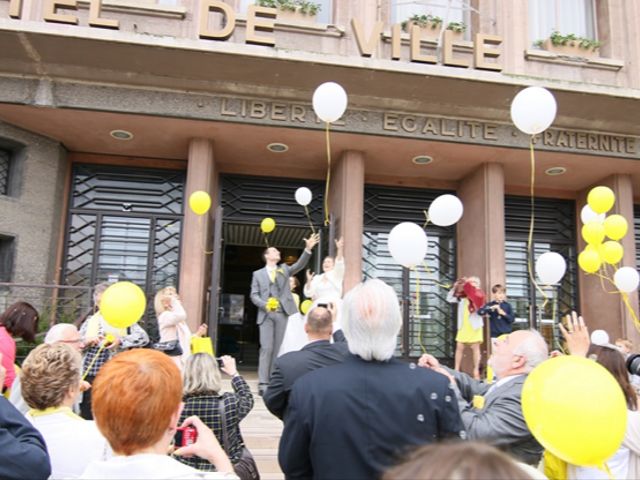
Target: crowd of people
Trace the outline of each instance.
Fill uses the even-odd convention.
[[[394,358],[402,322],[399,301],[394,289],[377,278],[357,285],[342,297],[343,240],[336,240],[337,255],[323,260],[323,274],[308,273],[304,293],[313,303],[303,315],[290,276],[304,269],[318,238],[305,239],[305,252],[292,267],[279,264],[280,252],[272,247],[265,250],[265,267],[254,273],[251,298],[258,308],[261,343],[258,391],[269,411],[284,422],[277,458],[286,478],[373,479],[457,478],[536,479],[636,478],[640,473],[640,418],[637,393],[624,361],[634,347],[626,340],[592,346],[586,324],[574,312],[561,327],[569,354],[591,358],[608,370],[617,381],[628,405],[628,425],[622,445],[606,463],[607,470],[563,463],[538,442],[530,430],[522,410],[522,392],[528,374],[550,357],[545,339],[535,330],[512,330],[514,315],[503,285],[494,285],[488,302],[477,277],[459,278],[449,293],[448,300],[458,304],[455,368],[445,366],[428,352],[413,363]],[[258,480],[260,475],[239,426],[256,402],[233,357],[191,352],[191,337],[207,335],[205,325],[192,334],[178,292],[171,286],[157,292],[154,303],[160,334],[159,342],[149,344],[148,334],[137,323],[125,329],[114,328],[100,315],[100,298],[107,285],[96,286],[93,309],[78,327],[68,324],[52,325],[41,344],[30,352],[16,375],[14,338],[33,340],[38,328],[38,313],[31,305],[18,301],[0,316],[0,382],[8,399],[0,396],[0,478],[234,478]],[[480,348],[485,320],[492,340],[487,363],[496,378],[480,379]],[[470,346],[474,364],[469,374],[461,372],[463,349]],[[222,374],[229,376],[232,391],[223,392]],[[283,350],[280,342],[289,335],[291,340]]]

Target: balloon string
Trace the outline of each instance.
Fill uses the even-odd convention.
[[[452,286],[451,284],[442,284],[434,280],[434,284],[442,288],[449,290]],[[424,262],[423,260],[423,266],[424,266],[427,273],[434,273],[429,267],[425,260]]]
[[[418,324],[418,343],[423,353],[427,353],[426,349],[422,342],[422,321],[420,317],[420,310],[421,312],[420,303],[420,273],[417,266],[409,270],[415,270],[416,274],[416,285],[415,308],[415,317]]]
[[[202,236],[201,234],[202,242],[202,248],[203,252],[205,255],[209,255],[213,253],[213,249],[212,251],[207,251],[206,248],[206,235]],[[204,214],[202,215],[198,215],[199,219],[198,217],[199,226],[198,230],[202,233],[204,227],[203,224],[203,218]]]
[[[427,210],[423,210],[423,211],[425,218],[425,223],[423,225],[423,230],[426,229],[427,226],[429,222],[429,218]]]
[[[330,138],[330,131],[329,133],[330,126],[330,122],[326,122],[326,135],[327,157],[327,161],[328,163],[326,180],[324,201],[325,213],[325,218],[324,222],[325,226],[329,224],[329,192],[331,169],[331,161]]]
[[[640,331],[640,321],[637,316],[634,310],[630,304],[628,296],[628,293],[624,292],[621,292],[621,295],[622,299],[634,322],[636,329]]]
[[[627,292],[622,292],[618,290],[614,291],[607,291],[604,286],[603,279],[608,281],[615,286],[615,281],[609,277],[598,273],[594,273],[594,275],[599,276],[602,287],[605,293],[614,294],[620,294],[623,302],[627,310],[633,319],[634,325],[639,332],[640,330],[640,320],[634,310],[629,301],[628,294]]]
[[[548,297],[535,280],[535,276],[533,275],[532,254],[533,235],[535,220],[535,201],[534,197],[535,189],[535,164],[534,143],[533,145],[534,136],[532,135],[530,139],[530,168],[531,172],[530,187],[530,191],[531,213],[529,230],[527,252],[528,252],[527,259],[528,272],[531,282],[544,298],[543,304],[541,308],[544,309],[548,301]]]
[[[106,343],[102,342],[97,352],[87,368],[86,369],[81,378],[81,381],[84,381],[89,372],[94,365],[101,353],[104,349],[106,345]]]
[[[310,215],[307,205],[304,205],[305,212],[311,229],[313,234],[315,234],[316,233]]]
[[[267,248],[271,248],[270,247],[268,240],[268,235],[267,233],[263,233],[264,238],[265,242]]]

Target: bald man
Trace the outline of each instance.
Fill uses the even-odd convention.
[[[536,330],[520,330],[507,335],[504,339],[495,341],[489,363],[498,379],[493,385],[476,380],[465,374],[441,366],[436,358],[425,353],[420,359],[419,365],[433,369],[448,377],[456,393],[463,423],[470,439],[485,441],[509,453],[518,460],[531,465],[538,465],[542,452],[542,448],[532,435],[525,421],[521,405],[522,389],[528,374],[538,365],[548,358],[548,347],[543,337]],[[474,396],[483,396],[484,405],[480,408],[476,408],[471,404]]]

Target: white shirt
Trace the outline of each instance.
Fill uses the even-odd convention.
[[[97,460],[104,460],[111,457],[112,453],[107,441],[98,430],[95,422],[85,420],[75,414],[67,407],[59,407],[41,411],[31,410],[25,416],[42,435],[46,443],[51,462],[52,472],[50,479],[69,478],[78,478],[90,462]]]
[[[83,479],[109,480],[122,479],[209,479],[213,480],[220,479],[237,479],[236,475],[232,473],[210,472],[201,472],[166,455],[152,454],[139,454],[130,456],[116,456],[107,461],[93,461],[82,474]]]

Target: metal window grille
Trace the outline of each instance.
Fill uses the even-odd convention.
[[[576,252],[575,203],[571,201],[535,198],[535,224],[533,238],[532,252],[528,252],[528,237],[531,214],[531,197],[506,196],[505,201],[505,251],[507,296],[515,311],[516,317],[516,328],[526,328],[531,325],[531,318],[535,314],[536,324],[551,346],[555,346],[557,337],[556,327],[562,316],[570,312],[578,303]],[[535,288],[529,276],[528,263],[534,269],[536,259],[542,254],[551,250],[562,255],[567,263],[567,272],[558,285],[547,287],[541,287],[547,298]]]
[[[447,192],[422,189],[382,187],[367,185],[365,190],[363,249],[364,278],[379,278],[392,286],[401,299],[408,300],[409,310],[408,315],[403,311],[405,338],[399,337],[397,354],[407,357],[418,357],[425,349],[441,358],[452,359],[454,339],[452,306],[446,301],[447,287],[453,282],[455,275],[456,248],[454,227],[445,228],[429,225],[426,230],[429,239],[427,256],[424,264],[408,274],[391,258],[387,245],[388,232],[398,223],[408,221],[423,225],[426,219],[424,212],[436,197]]]
[[[11,154],[9,151],[4,150],[0,150],[0,195],[8,195],[9,179],[10,172]]]
[[[128,280],[138,284],[146,293],[149,307],[145,317],[153,319],[152,299],[157,289],[170,285],[178,286],[178,280],[184,185],[185,177],[184,172],[146,169],[128,169],[106,166],[77,165],[74,169],[71,199],[65,246],[65,259],[62,283],[73,286],[93,287],[96,283]],[[155,336],[156,322],[144,322],[151,336]]]

